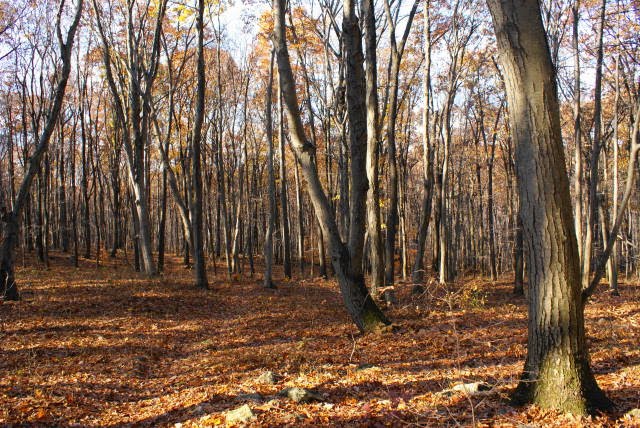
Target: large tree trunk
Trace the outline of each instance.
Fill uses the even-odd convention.
[[[134,201],[138,219],[138,240],[142,266],[146,275],[156,275],[156,269],[152,254],[151,224],[147,182],[149,178],[146,173],[144,161],[145,157],[146,137],[144,130],[142,115],[143,111],[141,104],[140,73],[144,73],[140,68],[138,56],[138,47],[135,43],[135,38],[133,34],[133,22],[132,9],[129,7],[127,16],[128,38],[129,79],[128,83],[129,113],[128,119],[133,132],[132,146],[128,151],[128,160],[130,172],[130,181],[133,191]]]
[[[163,272],[164,268],[164,264],[166,244],[166,227],[167,205],[167,173],[166,169],[163,169],[161,181],[162,182],[160,200],[160,216],[158,228],[158,258],[157,260],[158,272]]]
[[[117,251],[121,246],[122,235],[121,214],[120,179],[120,160],[122,144],[116,141],[115,142],[116,136],[114,139],[112,158],[110,162],[110,178],[111,190],[113,194],[112,219],[113,223],[113,239],[110,257],[116,257]]]
[[[620,228],[622,224],[624,212],[630,200],[634,188],[638,167],[637,163],[640,152],[640,96],[637,96],[635,102],[631,135],[631,143],[629,149],[629,158],[627,162],[627,178],[622,199],[615,215],[615,222],[610,232],[603,252],[598,259],[594,271],[594,275],[589,284],[582,294],[582,297],[585,303],[595,290],[604,272],[606,263],[611,255]]]
[[[81,159],[82,165],[81,188],[83,204],[82,207],[82,220],[84,240],[84,258],[89,258],[91,253],[91,235],[90,222],[89,201],[90,203],[88,188],[88,170],[87,147],[86,129],[84,115],[84,109],[81,109],[80,113],[81,127]]]
[[[295,82],[291,68],[285,35],[285,7],[284,0],[274,0],[274,31],[273,40],[282,86],[282,93],[284,100],[292,145],[307,184],[307,189],[323,232],[328,241],[332,264],[339,283],[345,306],[355,324],[363,331],[371,331],[389,322],[377,306],[369,294],[365,285],[363,276],[355,276],[351,274],[352,270],[349,251],[340,238],[339,232],[333,212],[319,178],[315,161],[315,146],[309,142],[305,134],[296,97]]]
[[[560,119],[555,72],[551,59],[537,0],[487,0],[492,16],[503,68],[509,105],[511,127],[516,145],[516,164],[522,208],[521,214],[528,258],[529,290],[528,354],[520,383],[514,396],[515,402],[526,403],[531,402],[546,408],[555,408],[577,414],[585,414],[596,409],[604,409],[612,405],[598,386],[590,368],[584,328],[584,319],[579,260],[560,127]]]
[[[449,261],[449,251],[448,251],[450,231],[450,211],[447,202],[448,195],[449,162],[449,158],[451,134],[451,106],[453,99],[450,93],[449,100],[443,114],[445,127],[444,132],[442,162],[442,166],[440,174],[441,182],[439,200],[439,211],[440,217],[439,226],[438,241],[439,256],[438,261],[439,283],[445,284],[453,279],[451,272],[451,267]]]
[[[126,19],[127,34],[128,106],[120,95],[112,69],[111,46],[104,29],[97,0],[93,0],[93,6],[97,17],[96,21],[101,40],[107,81],[113,100],[113,106],[118,124],[123,130],[124,145],[128,163],[129,180],[132,188],[138,226],[140,256],[144,270],[147,275],[156,275],[156,269],[152,255],[151,226],[149,200],[149,174],[145,166],[145,154],[150,106],[148,102],[158,66],[162,21],[166,8],[166,0],[160,2],[154,28],[151,58],[147,61],[141,60],[139,51],[140,47],[136,42],[133,7],[133,3],[128,4]],[[141,85],[144,81],[144,91]]]

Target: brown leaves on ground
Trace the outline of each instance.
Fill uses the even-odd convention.
[[[77,270],[68,266],[68,261],[57,256],[49,270],[26,268],[18,270],[24,301],[0,304],[0,424],[22,424],[32,426],[224,426],[226,412],[248,403],[256,417],[251,426],[450,426],[461,425],[496,426],[639,426],[640,420],[622,416],[640,405],[640,285],[622,284],[622,298],[599,293],[586,311],[593,369],[601,386],[618,405],[615,413],[588,419],[561,415],[531,407],[518,409],[508,405],[508,393],[515,387],[526,353],[526,311],[524,298],[513,298],[508,280],[495,284],[473,279],[448,289],[431,286],[423,296],[412,297],[408,283],[397,286],[399,304],[388,312],[396,327],[390,332],[362,337],[345,315],[335,283],[318,279],[280,282],[277,290],[262,289],[260,279],[240,277],[230,281],[211,275],[211,291],[193,289],[190,272],[171,260],[165,277],[149,281],[113,259],[97,269],[87,261]],[[324,400],[302,404],[276,395],[288,386],[316,390]],[[485,381],[492,389],[468,397],[463,390],[442,394],[455,384]],[[259,376],[268,369],[279,375],[275,384],[260,382]]]

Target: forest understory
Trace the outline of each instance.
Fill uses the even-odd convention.
[[[533,407],[516,408],[509,405],[509,393],[515,388],[526,354],[526,298],[514,297],[509,275],[494,283],[481,278],[466,278],[446,288],[432,284],[421,296],[412,296],[409,282],[396,285],[398,304],[386,310],[394,325],[391,330],[362,336],[345,313],[335,280],[307,279],[281,280],[282,272],[276,270],[277,290],[264,289],[260,277],[237,276],[228,280],[222,268],[209,273],[211,290],[196,290],[192,285],[192,273],[177,258],[168,260],[164,276],[150,280],[137,273],[121,259],[105,258],[97,269],[94,261],[82,260],[78,269],[72,268],[67,255],[53,252],[48,270],[34,262],[18,268],[24,300],[0,303],[0,426],[225,426],[228,412],[247,404],[254,415],[250,426],[563,426],[640,426],[640,419],[629,416],[629,410],[640,408],[640,284],[621,282],[619,298],[600,291],[585,311],[592,364],[598,383],[618,407],[611,413],[588,418],[579,418]],[[300,404],[277,394],[289,386],[317,391],[317,400]],[[451,389],[459,383],[486,382],[488,390],[472,394]],[[275,383],[262,382],[260,376],[269,370],[276,375]]]

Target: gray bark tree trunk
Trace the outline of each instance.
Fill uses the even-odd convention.
[[[205,98],[206,85],[205,80],[204,39],[204,25],[203,20],[205,4],[203,0],[198,0],[198,7],[196,23],[197,35],[197,87],[195,119],[192,134],[191,152],[192,158],[192,195],[191,199],[192,235],[194,263],[195,283],[196,287],[207,289],[208,283],[204,250],[203,215],[203,187],[201,165],[201,150],[202,130],[204,118]]]
[[[345,306],[352,319],[361,331],[371,331],[389,323],[369,294],[362,276],[353,276],[349,251],[341,239],[334,214],[320,181],[315,160],[315,146],[311,144],[305,134],[296,95],[295,82],[291,67],[285,35],[285,0],[273,0],[274,25],[273,42],[282,85],[282,91],[293,149],[307,184],[308,193],[324,235],[328,241],[331,261],[341,290]]]
[[[581,293],[580,267],[562,142],[555,70],[553,66],[537,0],[487,0],[492,17],[505,79],[511,127],[516,145],[516,166],[522,209],[521,213],[528,258],[529,290],[528,354],[520,383],[514,395],[515,403],[534,403],[544,408],[554,408],[580,415],[613,405],[598,386],[590,368],[584,326],[584,308]]]
[[[364,60],[362,45],[362,36],[359,23],[355,13],[355,0],[345,0],[344,5],[342,26],[346,65],[345,69],[346,89],[346,96],[350,160],[351,164],[349,180],[349,225],[348,246],[350,259],[351,277],[361,277],[364,283],[363,262],[366,213],[366,197],[369,186],[366,172],[367,136],[366,83],[363,64]]]
[[[362,0],[362,14],[364,18],[365,51],[366,67],[365,73],[366,85],[367,133],[367,145],[366,168],[369,187],[367,194],[367,230],[369,242],[369,260],[371,267],[371,279],[370,290],[372,295],[377,296],[378,288],[384,286],[384,257],[381,231],[379,169],[379,152],[378,148],[379,132],[379,118],[377,84],[377,62],[376,51],[377,45],[374,0]]]

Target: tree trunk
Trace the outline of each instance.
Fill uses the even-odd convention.
[[[278,79],[279,84],[278,101],[279,125],[279,157],[280,213],[282,248],[284,276],[290,279],[292,275],[291,250],[291,242],[289,220],[288,198],[287,195],[288,191],[286,171],[285,146],[284,120],[281,90],[281,79],[279,74]]]
[[[576,414],[584,414],[613,405],[598,387],[590,368],[584,328],[584,309],[581,293],[580,269],[561,134],[555,71],[551,59],[537,0],[487,0],[492,16],[503,68],[509,105],[511,127],[516,145],[516,166],[519,184],[524,236],[527,247],[529,279],[528,353],[522,378],[513,398],[518,403],[534,403],[544,408],[555,408]]]
[[[265,257],[264,287],[269,288],[274,288],[274,284],[272,278],[273,256],[273,236],[275,225],[275,211],[276,207],[274,163],[273,136],[272,102],[273,90],[274,52],[272,50],[268,85],[266,90],[265,107],[265,112],[267,148],[268,191],[268,208],[267,229],[265,235],[264,251]]]
[[[64,123],[61,119],[59,122],[59,142],[60,146],[58,156],[58,194],[57,196],[59,208],[59,217],[60,245],[61,250],[65,253],[69,251],[69,228],[67,212],[67,206],[65,160],[64,127]]]
[[[590,160],[589,195],[589,208],[588,223],[587,227],[588,231],[583,252],[584,257],[583,264],[583,272],[582,279],[584,288],[588,287],[591,269],[591,261],[593,241],[597,235],[598,191],[600,153],[602,148],[601,140],[602,134],[602,102],[602,78],[603,56],[603,38],[606,4],[606,0],[602,0],[602,5],[600,11],[600,23],[598,31],[598,43],[596,59],[594,94],[594,114],[593,119],[594,133]]]
[[[397,116],[397,105],[399,62],[398,56],[392,54],[391,63],[390,81],[389,114],[387,129],[388,181],[388,197],[389,201],[387,210],[386,227],[385,256],[385,285],[390,286],[394,284],[395,268],[395,245],[398,223],[398,173],[395,134],[395,128]]]
[[[322,230],[328,241],[332,264],[339,283],[345,306],[352,319],[361,331],[372,331],[389,322],[377,306],[369,294],[365,285],[363,276],[356,277],[351,275],[351,261],[348,249],[341,240],[335,217],[332,210],[319,178],[315,161],[315,147],[308,140],[305,134],[296,97],[295,82],[291,68],[285,35],[285,5],[284,0],[274,0],[274,27],[273,42],[282,85],[281,89],[285,104],[292,145],[307,184],[307,189]]]
[[[59,78],[52,96],[52,103],[42,133],[39,137],[38,145],[29,160],[23,180],[13,204],[13,209],[5,214],[1,220],[5,223],[2,243],[0,249],[0,292],[5,300],[18,300],[20,297],[15,279],[14,267],[15,263],[15,252],[18,244],[19,232],[19,222],[22,212],[29,197],[29,192],[34,179],[40,168],[41,161],[48,148],[50,139],[52,135],[61,110],[71,66],[72,46],[81,15],[83,0],[78,0],[74,17],[64,41],[60,29],[60,22],[63,11],[64,1],[60,1],[56,23],[58,42],[62,63]]]
[[[415,256],[412,274],[412,281],[414,285],[414,291],[420,291],[424,278],[424,254],[426,241],[432,209],[433,189],[433,150],[430,139],[430,127],[431,81],[431,35],[430,6],[431,0],[425,0],[424,12],[424,42],[425,64],[423,83],[424,102],[423,109],[423,191],[423,195],[417,243],[417,250]]]
[[[343,41],[345,53],[346,65],[345,75],[346,81],[346,96],[350,160],[351,164],[349,180],[349,226],[348,247],[350,259],[350,275],[355,278],[361,278],[364,284],[363,258],[365,231],[367,193],[369,186],[366,171],[367,141],[367,124],[366,83],[363,65],[364,61],[362,45],[362,36],[359,23],[355,11],[355,0],[345,0],[343,12]]]
[[[194,263],[195,285],[199,288],[208,289],[208,283],[204,250],[203,215],[203,191],[201,157],[202,129],[204,117],[206,82],[204,52],[204,25],[203,20],[205,4],[203,0],[198,0],[198,9],[196,23],[197,33],[197,88],[195,117],[192,136],[191,150],[192,160],[191,164],[192,172],[191,222]]]
[[[572,6],[572,15],[573,19],[572,32],[572,43],[574,62],[574,92],[573,107],[574,121],[573,126],[574,130],[575,160],[574,185],[574,190],[576,201],[574,210],[575,212],[575,222],[576,236],[578,247],[578,252],[581,262],[581,271],[585,265],[583,259],[584,255],[583,220],[583,174],[584,176],[583,166],[581,128],[581,80],[580,61],[579,36],[580,0],[575,0]]]
[[[376,52],[377,44],[376,35],[375,8],[373,0],[362,0],[362,14],[364,18],[364,27],[366,68],[365,72],[366,84],[367,134],[367,145],[366,168],[369,187],[367,194],[367,230],[369,242],[369,260],[371,267],[371,279],[370,290],[372,295],[377,296],[378,288],[384,286],[384,255],[382,243],[380,210],[379,160],[379,152],[378,147],[379,141],[379,119],[377,85],[377,63]]]

